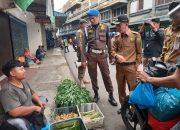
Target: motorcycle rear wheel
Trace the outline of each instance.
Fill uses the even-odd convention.
[[[129,97],[126,97],[125,101],[121,108],[121,113],[122,119],[127,129],[128,130],[149,130],[148,126],[146,122],[147,119],[145,119],[144,113],[136,106],[132,104],[128,103],[128,101]]]

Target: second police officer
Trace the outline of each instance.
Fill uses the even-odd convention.
[[[114,42],[112,50],[112,54],[115,59],[117,60],[116,67],[116,78],[118,86],[119,100],[122,105],[124,101],[124,99],[126,96],[126,82],[130,91],[132,91],[136,85],[136,73],[137,67],[140,63],[141,65],[142,57],[141,38],[140,34],[136,32],[130,30],[128,26],[129,21],[127,16],[125,15],[120,15],[116,21],[113,23],[116,24],[117,30],[118,30],[120,34],[119,34]],[[118,112],[119,115],[121,113],[121,109],[119,109]]]

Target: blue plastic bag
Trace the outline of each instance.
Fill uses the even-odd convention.
[[[155,99],[154,95],[153,88],[152,84],[139,82],[137,86],[132,93],[129,98],[129,103],[136,104],[140,109],[144,109],[153,107],[155,103]]]
[[[43,128],[40,129],[43,130],[49,130],[50,124],[50,122],[48,120]],[[32,129],[33,130],[35,130],[33,126]]]
[[[155,106],[153,108],[149,109],[149,112],[156,118],[161,121],[166,121],[176,116],[180,115],[180,90],[176,89],[172,89],[164,88],[161,87],[159,88],[154,91],[155,95],[156,103],[155,101]]]

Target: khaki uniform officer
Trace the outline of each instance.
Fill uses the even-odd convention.
[[[180,55],[180,27],[177,27],[179,26],[173,24],[173,25],[165,29],[165,37],[164,42],[163,51],[161,55],[161,59],[165,62],[169,63],[173,63],[175,64],[177,63],[177,59]]]
[[[111,82],[109,69],[107,57],[108,57],[107,48],[108,47],[109,56],[110,56],[111,48],[111,46],[109,34],[109,29],[107,25],[100,23],[99,22],[99,11],[95,9],[90,9],[87,13],[89,17],[91,24],[91,25],[87,27],[87,34],[88,40],[87,38],[88,48],[87,58],[88,64],[88,70],[91,80],[93,89],[95,94],[94,98],[94,102],[98,102],[99,98],[99,96],[98,92],[99,88],[97,80],[97,65],[99,66],[102,76],[106,90],[109,94],[109,101],[113,106],[117,106],[117,102],[115,100],[113,96],[113,89],[112,82]]]
[[[86,50],[86,46],[87,42],[86,44],[85,28],[87,25],[87,21],[85,19],[81,19],[80,22],[80,28],[77,32],[76,34],[77,42],[77,52],[78,62],[81,62],[82,65],[79,67],[78,68],[78,78],[80,82],[80,86],[84,87],[85,86],[84,83],[90,83],[90,82],[84,79],[86,67],[86,54],[85,56]]]
[[[141,38],[140,34],[136,32],[132,31],[128,28],[128,19],[126,15],[122,15],[118,17],[118,18],[115,22],[116,26],[119,28],[120,35],[116,39],[114,43],[114,45],[112,49],[112,55],[116,58],[117,62],[116,67],[116,77],[118,86],[119,98],[120,103],[122,104],[126,95],[125,89],[126,87],[126,82],[128,85],[129,91],[132,91],[136,85],[136,70],[137,66],[141,63],[142,57]],[[121,111],[121,109],[119,109],[118,112],[119,114]]]
[[[177,60],[180,55],[180,16],[180,12],[177,11],[176,15],[172,16],[174,17],[170,16],[170,17],[172,20],[172,26],[169,27],[165,29],[164,40],[163,52],[162,52],[161,56],[161,60],[165,61],[164,62],[176,64],[177,62]],[[176,7],[180,4],[180,2],[172,2],[169,6],[169,11],[171,12]]]

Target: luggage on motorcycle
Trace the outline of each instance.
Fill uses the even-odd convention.
[[[160,61],[153,61],[149,63],[144,69],[145,72],[151,77],[163,77],[167,76],[167,75],[170,70],[168,70],[168,68],[166,64],[164,62]]]
[[[155,95],[155,105],[154,107],[149,109],[149,112],[151,112],[151,114],[159,120],[161,121],[165,121],[170,119],[178,115],[180,115],[180,90],[174,89],[170,88],[172,89],[164,88],[161,87],[159,88],[154,91]]]
[[[180,120],[180,116],[174,118],[170,120],[162,122],[157,119],[154,117],[149,113],[148,114],[148,124],[152,129],[153,130],[170,130],[175,124],[176,126],[176,123]]]
[[[149,108],[153,107],[155,103],[155,99],[154,95],[153,88],[152,84],[139,82],[137,86],[132,93],[129,98],[129,103],[135,104],[141,109]]]

